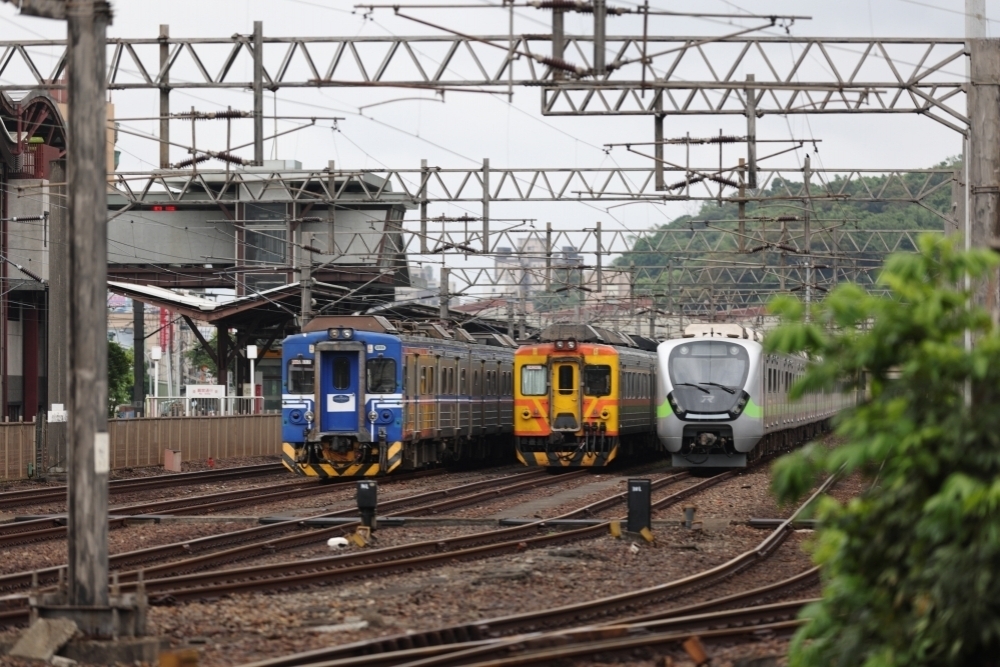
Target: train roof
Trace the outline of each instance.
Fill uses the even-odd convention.
[[[593,343],[624,347],[638,348],[643,347],[630,335],[589,324],[566,323],[564,324],[552,324],[541,331],[538,336],[539,342],[553,342],[563,340],[574,340],[581,343]]]
[[[704,337],[717,338],[730,338],[747,339],[759,342],[763,341],[763,334],[754,330],[735,323],[692,323],[685,327],[683,338],[700,338]]]

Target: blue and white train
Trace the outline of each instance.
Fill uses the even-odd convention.
[[[672,457],[672,466],[715,468],[743,467],[760,457],[787,449],[826,430],[831,417],[854,402],[854,394],[838,392],[809,393],[793,403],[788,396],[790,387],[806,371],[805,357],[765,353],[759,333],[735,324],[693,324],[687,328],[682,338],[665,341],[657,347],[657,435]]]
[[[402,332],[381,316],[317,317],[300,332],[283,340],[282,461],[286,467],[300,475],[324,478],[372,476],[437,464],[512,457],[513,363],[515,343],[503,334],[471,334],[460,328],[448,329],[436,324],[415,325],[412,331]]]

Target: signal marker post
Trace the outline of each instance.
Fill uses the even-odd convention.
[[[646,533],[651,535],[651,482],[647,479],[628,479],[627,484],[627,507],[628,511],[627,524],[627,531],[634,533]]]

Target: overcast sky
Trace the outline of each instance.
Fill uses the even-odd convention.
[[[487,156],[494,167],[649,165],[620,147],[606,153],[604,143],[651,140],[653,121],[647,117],[568,118],[541,116],[537,89],[517,89],[511,104],[504,95],[446,92],[444,104],[429,91],[337,89],[291,91],[279,91],[276,102],[279,115],[337,115],[345,118],[334,132],[329,121],[280,139],[276,150],[270,142],[264,147],[268,157],[300,160],[305,167],[323,167],[333,158],[341,168],[418,167],[422,158],[440,167],[471,167]],[[156,37],[159,23],[170,24],[171,36],[222,36],[251,32],[253,21],[262,20],[266,36],[436,34],[431,28],[393,16],[391,9],[377,9],[368,16],[353,10],[353,2],[322,0],[170,0],[115,1],[111,36]],[[758,124],[758,137],[818,139],[814,168],[883,168],[927,167],[962,151],[958,133],[918,115],[764,117]],[[652,8],[661,10],[809,15],[788,28],[792,36],[901,37],[961,38],[964,34],[963,0],[713,1],[651,1]],[[665,206],[644,204],[606,209],[606,205],[554,204],[494,205],[494,217],[529,217],[565,228],[591,225],[594,220],[636,231],[698,209],[696,204],[673,203]],[[506,9],[411,10],[411,14],[456,30],[479,34],[506,34],[509,23]],[[651,17],[649,34],[718,36],[761,24],[760,20]],[[0,4],[0,24],[4,41],[64,37],[65,27],[58,22],[19,16],[14,6]],[[743,116],[671,117],[666,118],[667,136],[745,133]],[[179,91],[172,93],[173,109],[253,108],[249,92]],[[154,142],[122,134],[119,144],[123,172],[156,168],[158,149]],[[119,118],[155,115],[158,110],[154,92],[115,92],[113,100]],[[516,11],[515,33],[548,32],[551,13],[523,6]],[[608,34],[642,34],[641,18],[609,18]],[[199,124],[199,145],[219,150],[225,147],[217,127]],[[987,0],[987,36],[1000,36],[1000,0]],[[588,15],[568,15],[567,33],[590,34],[593,19]],[[477,206],[432,206],[431,215],[479,213]],[[803,65],[801,80],[822,77],[825,65],[815,58]],[[127,129],[154,134],[158,128],[152,120],[123,122]],[[773,164],[792,168],[801,164],[802,150],[775,159]],[[952,81],[964,76],[964,62],[956,61],[941,75]],[[718,164],[717,148],[693,155],[692,162]],[[734,163],[744,149],[728,146],[723,162]],[[174,122],[172,133],[190,139],[190,126]],[[55,57],[56,50],[40,46],[32,51],[42,59]],[[857,59],[857,52],[845,48],[833,58]],[[250,124],[237,128],[238,140],[249,140]],[[5,84],[18,80],[18,73],[7,71],[0,79]],[[276,100],[267,92],[265,108],[270,115]],[[919,54],[898,55],[911,66]],[[183,151],[176,149],[171,159],[183,159]],[[635,3],[609,1],[609,5],[631,6]],[[360,109],[389,99],[397,102]],[[292,122],[280,122],[279,129],[291,128]],[[785,34],[774,28],[760,34]],[[795,56],[789,51],[784,66]]]

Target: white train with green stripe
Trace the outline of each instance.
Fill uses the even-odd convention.
[[[657,433],[676,467],[703,468],[723,468],[744,467],[760,457],[788,449],[827,430],[831,416],[854,402],[853,394],[840,392],[812,393],[792,402],[788,396],[789,388],[806,370],[806,357],[764,353],[761,334],[737,324],[690,324],[681,338],[668,340],[658,345]]]

